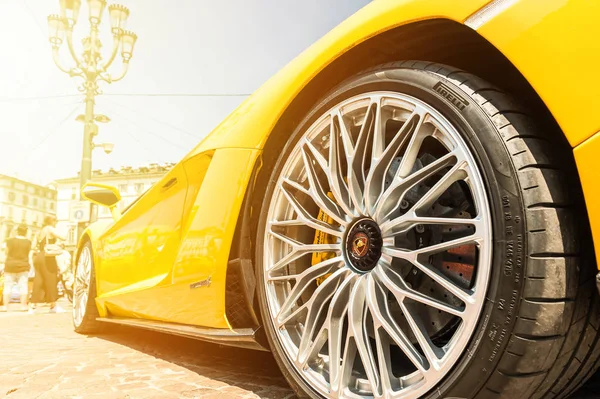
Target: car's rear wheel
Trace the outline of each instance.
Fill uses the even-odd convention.
[[[586,232],[586,223],[576,224],[576,206],[578,186],[567,180],[569,169],[556,148],[509,97],[474,76],[431,63],[407,62],[387,65],[349,80],[314,107],[285,145],[269,179],[257,229],[257,275],[259,279],[259,301],[269,343],[284,373],[299,394],[314,397],[453,397],[470,398],[508,396],[519,398],[563,396],[582,380],[578,376],[596,367],[598,335],[592,327],[597,321],[597,294],[593,289],[594,265],[580,254],[578,236]],[[575,363],[573,350],[585,351],[587,368]],[[583,284],[576,299],[576,288],[580,277]]]
[[[73,324],[76,332],[84,334],[100,332],[102,324],[96,320],[99,314],[95,303],[96,291],[96,281],[94,265],[94,261],[91,242],[87,241],[82,246],[78,253],[75,271],[73,290]]]

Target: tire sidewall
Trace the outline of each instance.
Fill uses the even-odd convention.
[[[488,115],[475,99],[457,86],[455,82],[432,72],[409,68],[390,68],[373,71],[349,80],[331,93],[306,116],[284,146],[269,178],[257,226],[256,253],[259,303],[267,338],[277,361],[287,379],[298,393],[317,398],[321,396],[300,377],[286,355],[277,337],[277,333],[269,317],[264,286],[263,251],[268,208],[280,173],[290,153],[307,129],[328,109],[353,96],[374,91],[389,91],[407,94],[427,103],[443,115],[457,130],[465,141],[478,165],[487,193],[492,222],[492,264],[486,298],[476,329],[465,351],[452,370],[425,398],[444,397],[467,398],[473,397],[487,381],[500,361],[516,322],[523,284],[527,234],[523,200],[515,169],[504,140]]]

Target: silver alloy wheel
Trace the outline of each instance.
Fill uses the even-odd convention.
[[[73,318],[75,326],[80,326],[85,315],[89,294],[91,275],[91,250],[86,246],[84,246],[81,251],[77,264],[73,291]]]
[[[433,388],[448,374],[467,346],[474,332],[483,307],[491,265],[491,219],[485,188],[473,156],[457,130],[434,108],[413,97],[392,92],[373,92],[348,99],[325,113],[304,133],[287,158],[279,176],[268,208],[264,255],[264,282],[268,308],[278,341],[293,367],[311,387],[325,397],[353,397],[418,398]]]

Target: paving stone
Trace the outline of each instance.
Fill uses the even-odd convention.
[[[3,342],[11,344],[2,346],[2,358],[0,362],[0,398],[15,399],[174,399],[187,398],[216,399],[296,399],[270,354],[208,344],[193,340],[124,327],[112,326],[107,333],[97,336],[86,336],[73,333],[70,313],[60,314],[45,314],[48,309],[42,308],[34,315],[8,312],[0,314]],[[596,377],[571,399],[595,399],[600,397],[600,377]]]
[[[0,361],[0,397],[11,399],[76,399],[101,398],[106,399],[169,398],[258,398],[257,391],[268,395],[274,384],[286,387],[285,382],[272,359],[268,354],[221,347],[183,338],[128,328],[111,328],[108,333],[96,337],[80,335],[73,332],[70,314],[43,314],[46,310],[42,309],[35,316],[9,312],[0,315],[3,340],[12,344],[1,349],[4,361]]]

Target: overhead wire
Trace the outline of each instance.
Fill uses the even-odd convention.
[[[128,129],[124,129],[126,133],[127,134],[143,148],[155,157],[160,158],[160,155],[148,146],[141,140],[131,133]],[[97,108],[103,112],[105,111],[102,106],[101,108],[100,106]]]
[[[59,128],[71,118],[77,111],[80,107],[82,103],[78,103],[76,107],[68,114],[61,120],[49,129],[48,133],[34,146],[29,148],[32,152],[36,150],[49,138],[55,133],[58,128]]]
[[[109,96],[118,96],[141,97],[246,97],[252,95],[245,93],[105,93],[102,95]]]
[[[180,149],[187,151],[191,148],[182,147],[181,145],[170,140],[144,127],[128,118],[122,114],[118,112],[115,112],[113,108],[109,113],[116,115],[120,117],[129,123],[144,131],[146,133],[148,133]]]
[[[251,94],[212,93],[104,93],[101,95],[106,97],[117,96],[140,97],[246,97]],[[10,97],[0,98],[0,102],[4,102],[36,100],[51,99],[66,97],[82,96],[82,94],[58,94],[54,95],[33,96],[25,97]]]
[[[23,0],[22,2],[28,11],[30,15],[39,29],[43,37],[46,38],[46,33],[35,16],[32,9],[29,6],[27,2],[27,0]]]
[[[62,119],[51,127],[45,135],[39,140],[37,144],[29,147],[29,152],[26,156],[22,158],[23,165],[27,165],[30,161],[33,156],[36,150],[40,148],[49,138],[57,132],[59,128],[63,126],[78,110],[82,104],[79,101],[76,106]],[[70,103],[65,105],[71,105]]]
[[[110,103],[118,106],[128,110],[135,113],[139,114],[139,115],[171,128],[185,134],[198,140],[200,137],[194,134],[172,124],[167,122],[162,121],[144,113],[143,112],[125,105],[119,103],[108,99],[103,99]]]
[[[23,97],[1,98],[0,97],[0,102],[6,102],[35,100],[52,99],[68,97],[78,97],[83,96],[80,94],[62,94],[58,95],[53,95],[39,96]]]

